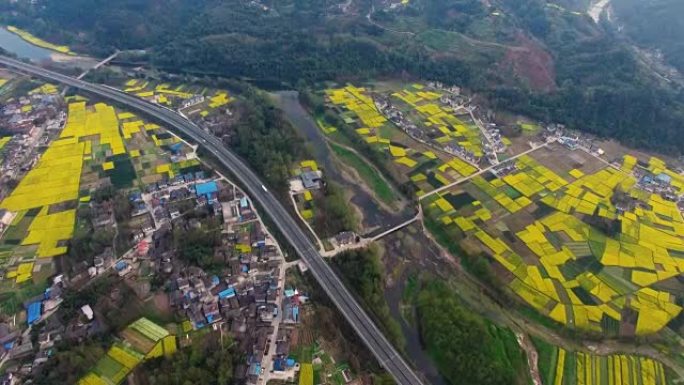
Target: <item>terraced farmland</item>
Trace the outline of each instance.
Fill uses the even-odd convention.
[[[628,336],[652,334],[659,331],[681,313],[678,290],[684,289],[674,278],[683,271],[684,223],[676,203],[637,187],[641,174],[666,175],[679,196],[683,191],[682,176],[667,168],[664,162],[654,158],[641,165],[629,154],[620,167],[609,167],[583,152],[557,146],[552,150],[539,150],[472,177],[466,183],[423,199],[425,212],[439,223],[447,234],[471,253],[485,252],[496,261],[510,290],[539,312],[562,324],[582,330]],[[344,123],[345,127],[333,127],[325,122],[318,122],[325,134],[334,136],[342,129],[352,133],[383,155],[395,180],[413,185],[418,196],[469,177],[479,170],[468,156],[453,156],[435,147],[433,143],[451,143],[476,157],[482,153],[484,140],[472,121],[453,114],[461,107],[449,109],[443,105],[440,92],[416,84],[389,93],[389,101],[376,91],[351,85],[325,91],[326,100]],[[380,111],[389,103],[428,135],[410,134],[400,129]],[[525,131],[537,131],[530,123],[520,123]]]
[[[480,159],[485,155],[483,148],[483,135],[479,129],[464,110],[458,116],[453,113],[452,109],[440,102],[440,98],[444,95],[440,92],[424,90],[424,86],[417,83],[400,91],[391,94],[393,103],[403,112],[412,116],[414,122],[418,122],[423,130],[430,130],[429,140],[437,143],[441,146],[455,148],[459,147],[465,150],[474,159]]]
[[[179,85],[140,79],[129,79],[122,84],[117,85],[125,92],[130,93],[146,100],[173,108],[178,109],[182,109],[185,114],[189,116],[198,115],[202,118],[207,117],[215,111],[229,104],[234,100],[226,91],[210,89],[206,87],[182,84]]]
[[[662,364],[649,358],[632,355],[618,354],[602,356],[588,353],[568,351],[564,349],[542,343],[538,343],[540,349],[539,366],[541,377],[544,384],[558,385],[668,385],[672,383]]]
[[[174,354],[177,348],[176,343],[176,337],[167,330],[145,318],[141,318],[134,322],[121,332],[121,340],[116,341],[109,350],[85,376],[79,381],[77,385],[88,385],[121,384],[135,368],[145,360]]]
[[[684,270],[684,221],[676,203],[644,190],[644,182],[636,177],[644,174],[667,175],[674,190],[681,194],[684,185],[682,176],[666,168],[663,162],[655,158],[638,167],[634,158],[627,156],[620,168],[587,164],[583,171],[568,164],[564,169],[550,170],[531,156],[524,156],[517,160],[514,168],[501,175],[483,174],[447,192],[428,197],[423,202],[426,214],[441,223],[445,231],[471,253],[484,252],[495,260],[509,289],[530,306],[561,324],[582,330],[626,336],[653,334],[661,330],[681,313],[681,285],[676,279]],[[549,151],[553,156],[570,158],[576,154],[559,146]]]
[[[367,89],[349,85],[343,88],[326,90],[325,94],[328,101],[337,108],[341,118],[363,141],[385,156],[395,178],[400,182],[414,184],[418,196],[477,172],[477,167],[456,156],[435,150],[425,143],[415,140],[397,127],[380,113]],[[444,119],[458,126],[456,119],[442,110],[438,112],[432,110],[440,108],[433,104],[427,104],[423,106],[417,106],[427,117],[440,122]],[[328,135],[336,134],[337,129],[319,121],[322,131]],[[440,97],[437,93],[421,93],[419,93],[429,100]]]

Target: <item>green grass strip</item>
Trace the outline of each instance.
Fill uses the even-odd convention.
[[[391,205],[397,198],[397,197],[388,184],[380,175],[378,172],[355,153],[345,148],[334,143],[330,143],[330,145],[335,154],[345,163],[356,170],[360,176],[369,186],[373,190],[380,200]]]

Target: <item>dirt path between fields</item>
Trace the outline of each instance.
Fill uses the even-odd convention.
[[[516,335],[523,333],[529,342],[529,336],[534,336],[567,350],[603,355],[622,354],[632,354],[648,357],[661,362],[672,369],[680,378],[684,380],[684,365],[650,346],[638,345],[615,340],[593,341],[566,337],[537,323],[529,321],[518,313],[509,304],[505,306],[492,298],[490,289],[463,269],[458,260],[439,244],[429,231],[425,227],[424,223],[421,219],[420,223],[426,236],[439,248],[442,257],[450,263],[455,268],[450,281],[455,288],[457,293],[470,309],[479,313],[493,322],[511,328]],[[539,376],[538,368],[534,370],[530,364],[531,375]]]

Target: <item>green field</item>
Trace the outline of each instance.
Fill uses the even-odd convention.
[[[578,352],[568,351],[538,339],[533,338],[533,342],[537,348],[539,355],[538,365],[543,384],[566,385],[591,384],[596,385],[610,384],[639,385],[669,385],[672,381],[666,374],[666,368],[660,363],[649,358],[632,355],[616,354],[603,356]]]
[[[397,200],[398,198],[386,181],[382,178],[378,172],[355,153],[343,147],[333,143],[329,143],[335,154],[345,163],[356,170],[360,176],[374,192],[379,199],[386,203],[391,204]]]

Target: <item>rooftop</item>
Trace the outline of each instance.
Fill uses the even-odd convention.
[[[208,199],[211,194],[218,192],[218,186],[216,182],[217,181],[209,181],[211,182],[199,183],[195,185],[197,195],[200,196],[206,196]]]

